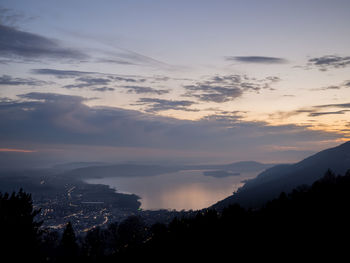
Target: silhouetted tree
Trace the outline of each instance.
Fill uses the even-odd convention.
[[[146,226],[139,216],[130,216],[120,224],[118,228],[118,232],[119,242],[121,247],[133,247],[139,245],[144,239],[146,235]]]
[[[116,253],[117,252],[118,244],[118,229],[119,225],[116,221],[116,223],[112,223],[108,225],[107,229],[104,230],[105,234],[105,243],[106,245],[105,252],[107,255],[111,255]]]
[[[45,259],[46,261],[50,262],[55,261],[59,255],[60,236],[58,232],[49,229],[45,229],[42,234],[41,241],[41,253]]]
[[[2,194],[0,192],[0,241],[1,255],[10,257],[14,261],[22,259],[26,259],[40,260],[40,239],[41,233],[39,229],[42,223],[35,221],[35,217],[41,210],[34,209],[31,195],[26,193],[21,188],[18,193],[13,192],[10,196],[8,193]]]
[[[68,222],[64,230],[59,247],[60,251],[60,258],[61,260],[72,259],[76,259],[78,255],[78,250],[79,248],[77,242],[76,236],[73,228],[71,222]]]
[[[104,256],[104,251],[106,246],[105,237],[105,232],[103,231],[98,227],[94,229],[89,231],[84,238],[83,249],[84,256],[85,256],[91,261],[95,260],[100,259]]]

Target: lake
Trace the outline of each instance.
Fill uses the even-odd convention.
[[[250,173],[241,173],[240,175],[223,177],[219,178],[203,175],[204,170],[186,170],[177,172],[164,174],[154,176],[116,177],[101,178],[84,180],[90,184],[101,184],[108,185],[119,193],[132,193],[141,197],[141,208],[149,210],[163,209],[178,210],[194,210],[208,207],[230,195],[245,183],[241,182],[255,177],[262,171]]]

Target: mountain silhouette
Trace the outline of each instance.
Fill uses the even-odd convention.
[[[175,172],[181,169],[177,167],[172,167],[156,165],[120,164],[113,165],[104,165],[83,167],[71,170],[65,173],[66,176],[71,176],[77,178],[94,178],[115,177],[128,177],[149,176],[153,176],[168,173]]]
[[[282,192],[290,192],[292,189],[302,185],[309,185],[322,177],[329,168],[336,174],[344,174],[350,167],[350,141],[336,147],[324,150],[305,159],[295,164],[291,164],[277,165],[262,172],[255,178],[250,180],[234,194],[219,202],[213,205],[213,208],[221,209],[233,203],[237,203],[246,207],[257,207],[276,197]]]
[[[275,164],[267,164],[254,161],[239,161],[241,162],[237,162],[226,164],[221,164],[191,165],[186,166],[181,169],[186,170],[221,170],[223,171],[236,173],[255,172],[262,171],[273,166]]]
[[[112,164],[105,165],[102,163],[97,163],[97,166],[92,163],[73,163],[54,167],[54,168],[63,170],[65,175],[74,178],[84,178],[82,179],[91,178],[118,177],[127,177],[152,176],[186,170],[216,170],[221,172],[219,176],[214,176],[218,173],[206,174],[207,175],[217,177],[223,177],[235,175],[239,173],[252,172],[258,172],[273,166],[273,164],[266,164],[253,161],[244,161],[227,164],[195,165],[177,165],[169,166],[165,165],[143,164]],[[70,171],[67,167],[72,168]]]

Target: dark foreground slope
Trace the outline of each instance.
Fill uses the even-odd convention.
[[[330,256],[333,262],[348,253],[350,228],[350,171],[344,176],[336,176],[328,171],[325,176],[310,187],[305,187],[294,190],[289,194],[281,193],[279,197],[265,204],[262,208],[255,210],[247,210],[238,205],[232,205],[226,208],[220,213],[215,210],[207,210],[198,212],[195,216],[174,219],[170,224],[156,224],[151,227],[146,226],[138,217],[133,216],[119,224],[113,223],[106,229],[95,228],[80,238],[76,238],[72,226],[68,224],[62,236],[48,232],[41,233],[37,231],[37,227],[32,221],[32,208],[26,207],[29,223],[24,224],[25,230],[18,233],[16,225],[21,219],[18,215],[22,205],[22,194],[14,198],[15,203],[9,201],[9,196],[0,196],[0,229],[5,235],[0,235],[0,256],[10,251],[16,251],[12,257],[19,257],[28,260],[33,257],[38,262],[132,262],[136,261],[145,262],[149,261],[153,262],[184,261],[194,260],[199,261],[211,259],[230,261],[249,261],[253,259],[266,260],[276,259],[280,261],[306,259],[313,260]],[[36,249],[37,253],[33,254],[26,246],[26,242],[30,242],[30,247]],[[27,238],[22,235],[32,235],[30,229],[34,229],[34,239]],[[19,237],[23,242],[15,242]]]
[[[282,261],[295,257],[300,259],[301,256],[305,257],[305,253],[315,259],[319,256],[332,255],[333,261],[341,253],[346,253],[349,242],[350,227],[349,223],[350,215],[350,172],[345,176],[337,177],[329,171],[322,179],[314,183],[311,187],[294,190],[288,195],[281,193],[279,197],[265,204],[260,210],[247,210],[237,205],[233,205],[226,208],[219,214],[214,210],[209,210],[198,213],[196,217],[184,219],[175,219],[169,226],[159,225],[153,226],[152,232],[148,240],[140,245],[122,250],[119,256],[126,258],[136,255],[141,255],[145,258],[170,257],[180,259],[188,257],[201,259],[213,256],[229,258],[233,261],[243,258],[249,260],[257,257],[261,260],[268,258],[277,258]]]
[[[213,207],[217,209],[221,209],[231,204],[236,203],[246,207],[255,207],[261,205],[267,201],[278,196],[281,191],[289,192],[294,188],[301,185],[309,185],[319,179],[327,169],[330,169],[337,174],[344,174],[350,167],[350,141],[337,147],[328,149],[320,152],[303,160],[303,161],[290,165],[278,165],[268,169],[257,176],[256,178],[249,181],[233,195],[217,203]]]

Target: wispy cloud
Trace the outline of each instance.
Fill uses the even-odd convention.
[[[53,76],[59,78],[77,78],[77,80],[81,80],[83,78],[88,78],[87,76],[94,76],[97,78],[105,78],[111,80],[123,82],[137,83],[141,83],[146,81],[146,78],[141,76],[131,75],[122,75],[106,73],[96,72],[83,71],[69,70],[62,70],[43,68],[45,69],[33,69],[32,68],[31,73],[42,75],[48,75]],[[93,78],[94,77],[89,77],[89,78]]]
[[[95,62],[100,63],[107,63],[123,65],[136,65],[135,62],[119,59],[112,59],[103,58],[95,60]]]
[[[135,105],[145,105],[147,106],[145,110],[147,112],[157,112],[169,110],[193,111],[198,111],[197,109],[193,109],[189,107],[197,103],[194,103],[196,102],[185,100],[170,100],[154,98],[140,98]]]
[[[350,65],[350,56],[344,56],[330,55],[326,55],[321,57],[317,57],[309,59],[307,65],[312,67],[316,67],[320,70],[322,71],[326,71],[331,68],[342,68],[346,67]]]
[[[68,48],[61,45],[58,41],[51,39],[35,34],[27,32],[11,27],[3,25],[0,25],[0,57],[12,58],[29,59],[48,58],[52,59],[56,59],[63,60],[61,59],[69,60],[73,59],[78,60],[83,60],[88,58],[88,55],[78,50],[72,48]]]
[[[40,86],[50,84],[52,83],[50,82],[39,80],[32,78],[19,78],[13,77],[9,75],[3,75],[1,76],[0,77],[0,85],[5,86],[18,86],[22,85],[31,86]]]
[[[143,94],[150,94],[161,95],[169,93],[169,90],[161,89],[155,89],[150,87],[144,86],[122,86],[121,88],[127,89],[128,93]]]
[[[86,77],[81,77],[76,79],[77,83],[78,84],[73,84],[64,86],[62,87],[68,89],[77,88],[88,88],[94,86],[106,85],[110,84],[112,80],[108,78],[104,78]]]
[[[217,75],[205,81],[198,82],[192,85],[185,85],[184,87],[187,92],[183,96],[191,97],[195,97],[201,101],[221,103],[233,100],[241,96],[245,92],[249,91],[258,92],[263,89],[272,89],[271,84],[281,80],[277,77],[268,77],[264,79],[258,80],[254,78],[250,78],[245,75],[229,75],[221,76]]]
[[[307,114],[314,113],[315,111],[315,109],[306,109],[302,108],[304,109],[300,109],[289,111],[279,111],[269,114],[269,118],[274,119],[282,120],[295,116],[302,114]]]
[[[0,25],[4,25],[12,27],[16,27],[16,25],[20,22],[25,23],[36,18],[37,17],[29,16],[28,16],[22,13],[9,8],[0,7]]]
[[[333,90],[338,90],[342,88],[342,86],[336,86],[333,85],[331,86],[324,87],[320,88],[316,88],[310,90],[312,91],[318,91]]]
[[[350,108],[350,103],[341,103],[337,104],[326,104],[314,106],[314,108]]]
[[[0,148],[0,152],[5,152],[12,153],[10,152],[17,153],[31,153],[36,152],[38,151],[32,150],[22,149],[6,148]]]
[[[202,118],[202,120],[214,121],[221,122],[230,123],[230,122],[235,124],[241,120],[243,120],[243,114],[247,112],[241,111],[218,111],[217,113],[208,115]]]
[[[99,54],[88,54],[86,50],[69,47],[58,40],[46,37],[42,35],[22,30],[13,25],[23,16],[13,12],[14,11],[4,8],[0,8],[0,57],[5,58],[7,63],[22,61],[41,61],[44,59],[53,59],[66,62],[87,62],[124,65],[127,66],[133,65],[150,66],[166,69],[175,69],[175,67],[166,63],[143,54],[124,48],[118,47],[114,47],[114,51],[98,50],[94,49]],[[81,37],[81,34],[74,34],[75,37]]]
[[[63,88],[68,89],[90,89],[90,90],[103,92],[108,91],[112,91],[116,90],[117,84],[119,88],[122,88],[128,90],[128,93],[134,93],[138,94],[147,93],[161,95],[169,92],[169,90],[156,89],[149,87],[144,86],[128,85],[121,86],[120,84],[128,84],[130,83],[135,84],[147,82],[147,78],[140,76],[126,75],[122,75],[105,73],[84,71],[68,70],[47,69],[43,69],[32,69],[31,73],[39,75],[46,75],[53,76],[59,79],[71,79],[75,82],[71,84],[64,85]],[[149,78],[153,81],[154,77]]]
[[[96,87],[91,89],[94,91],[103,92],[111,91],[115,91],[116,90],[115,88],[107,87]]]
[[[78,77],[87,75],[96,74],[96,72],[77,71],[75,70],[64,70],[50,69],[44,68],[46,69],[33,69],[32,68],[31,73],[35,74],[44,75],[49,75],[54,76],[58,78],[67,78]]]
[[[289,111],[280,111],[270,114],[269,117],[271,118],[283,120],[291,117],[299,115],[304,114],[309,117],[318,117],[328,115],[341,115],[345,114],[350,111],[346,109],[350,108],[350,103],[341,103],[339,104],[331,104],[317,105],[311,106],[307,108],[303,108],[295,110]],[[323,111],[321,110],[325,110],[330,108],[337,109],[341,109],[343,110],[333,111]]]
[[[345,114],[345,113],[350,111],[350,110],[340,110],[342,111],[326,112],[313,112],[308,115],[309,116],[311,117],[315,117],[327,115],[338,115]]]
[[[123,62],[118,64],[122,64],[131,65],[131,64],[138,65],[147,65],[165,69],[173,69],[177,68],[169,64],[159,60],[137,52],[124,48],[118,47],[114,47],[118,50],[115,52],[110,52],[110,54],[115,58],[105,60],[105,62],[109,61],[109,63],[114,63],[119,62]]]
[[[283,64],[288,62],[286,59],[277,57],[259,56],[227,56],[226,55],[225,60],[230,61],[235,61],[243,63],[248,63],[267,64]]]
[[[350,88],[350,81],[348,80],[338,85],[333,85],[320,88],[311,89],[311,91],[316,91],[333,90],[339,90],[345,88]]]
[[[147,55],[148,54],[142,54],[133,50],[128,49],[116,44],[116,41],[112,40],[100,36],[85,34],[87,33],[68,31],[70,30],[64,30],[63,32],[68,35],[72,37],[81,39],[90,42],[95,42],[103,45],[108,47],[108,52],[105,48],[105,50],[93,48],[100,55],[94,58],[92,62],[98,63],[102,63],[122,65],[129,66],[147,66],[169,70],[174,70],[178,68],[165,62]]]
[[[63,102],[66,100],[68,104],[75,103],[81,104],[84,101],[90,100],[89,99],[79,96],[66,95],[54,93],[53,93],[31,92],[29,93],[21,94],[17,95],[17,97],[27,99],[34,101],[38,100],[42,102],[41,104],[49,103],[52,102],[56,102],[60,101]],[[23,102],[13,101],[11,102],[14,103],[18,105],[19,105],[23,104],[21,103]],[[9,104],[11,101],[8,100]]]

